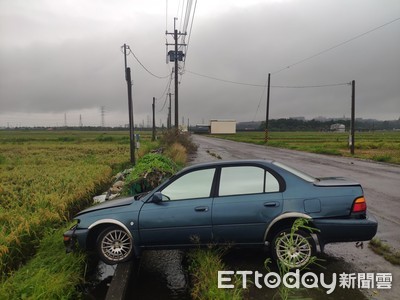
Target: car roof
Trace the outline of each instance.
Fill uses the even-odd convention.
[[[268,165],[273,163],[273,160],[253,159],[248,159],[244,160],[224,160],[207,162],[195,164],[187,167],[182,170],[181,172],[187,171],[193,169],[198,169],[211,167],[226,166],[245,165],[249,164]]]

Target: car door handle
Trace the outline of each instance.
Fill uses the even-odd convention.
[[[200,212],[207,212],[209,209],[209,207],[205,206],[197,206],[199,207],[195,207],[195,211]]]
[[[278,207],[279,205],[279,203],[277,202],[265,202],[264,205],[266,207]]]

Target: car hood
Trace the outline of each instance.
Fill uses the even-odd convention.
[[[135,201],[134,197],[130,197],[128,198],[119,199],[115,200],[110,200],[97,205],[95,205],[79,212],[76,216],[79,216],[86,213],[104,209],[113,208],[122,206],[126,206],[131,204]]]

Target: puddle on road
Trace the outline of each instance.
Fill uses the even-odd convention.
[[[139,263],[132,272],[131,282],[128,288],[126,299],[134,299],[187,300],[191,299],[188,284],[188,277],[184,263],[185,259],[185,255],[184,251],[172,250],[167,251],[145,251]],[[339,286],[339,274],[344,272],[351,273],[351,267],[342,260],[333,257],[328,255],[322,255],[320,264],[325,268],[313,267],[308,271],[315,272],[318,277],[320,273],[324,273],[328,284],[332,282],[332,274],[337,273],[337,282],[336,287],[333,293],[328,295],[323,287],[310,289],[302,288],[291,292],[289,299],[322,299],[335,300],[340,299],[364,300],[368,299],[357,289],[344,289]],[[264,262],[269,256],[265,251],[254,249],[236,249],[228,252],[223,258],[226,270],[239,271],[257,271],[266,276],[267,271],[264,267]],[[108,266],[100,262],[97,269],[97,278],[95,288],[91,289],[85,299],[105,299],[109,283],[110,283],[114,272],[115,266]],[[244,299],[254,300],[263,299],[272,299],[278,293],[278,289],[271,289],[265,286],[260,279],[263,288],[259,289],[252,284],[248,284],[248,289],[244,295]],[[270,264],[271,271],[279,273],[276,267],[272,264]]]
[[[185,270],[184,261],[185,255],[183,251],[175,250],[164,250],[160,251],[144,251],[142,256],[132,271],[129,285],[127,290],[126,299],[139,299],[144,300],[149,299],[170,300],[168,299],[181,300],[190,300],[187,274]],[[105,299],[110,284],[115,271],[116,266],[110,266],[105,264],[100,261],[93,269],[92,274],[86,277],[89,283],[86,288],[85,300],[93,300],[91,299],[101,300]]]
[[[84,296],[84,300],[100,300],[105,299],[109,285],[110,284],[116,268],[116,266],[107,265],[100,261],[96,261],[90,262],[88,268],[90,271],[90,273],[86,275],[86,282]]]
[[[175,299],[190,300],[190,296],[188,286],[188,278],[185,270],[184,263],[185,254],[183,251],[175,250],[164,250],[160,251],[145,251],[142,256],[140,263],[131,279],[132,283],[127,293],[126,299],[141,299],[146,300],[161,299],[159,300]]]

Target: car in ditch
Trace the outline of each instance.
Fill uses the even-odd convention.
[[[326,243],[364,241],[372,239],[376,233],[378,224],[374,217],[368,213],[363,190],[359,183],[342,177],[315,178],[276,161],[258,160],[240,160],[236,161],[222,161],[199,164],[185,168],[142,197],[131,197],[109,201],[88,208],[75,215],[76,224],[64,234],[64,242],[68,251],[75,248],[77,243],[81,249],[96,252],[101,260],[108,264],[117,264],[139,256],[144,249],[172,249],[204,246],[212,244],[248,247],[270,247],[273,257],[291,268],[299,268],[306,265],[318,251],[322,251]],[[296,219],[306,219],[313,230],[302,230],[290,231]]]

